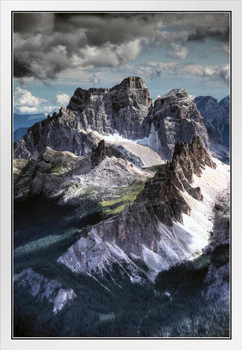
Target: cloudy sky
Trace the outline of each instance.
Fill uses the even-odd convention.
[[[14,29],[14,111],[18,113],[51,113],[54,109],[67,105],[70,97],[77,87],[87,88],[94,87],[110,87],[122,81],[125,77],[133,75],[143,77],[154,99],[174,88],[185,88],[190,95],[212,95],[219,100],[229,94],[229,13],[81,13],[14,13],[13,17]]]

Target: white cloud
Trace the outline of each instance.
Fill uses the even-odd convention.
[[[66,106],[69,102],[70,100],[70,96],[67,94],[63,93],[61,94],[57,94],[56,96],[56,100],[58,104],[62,106]]]
[[[133,67],[133,73],[140,75],[146,79],[155,79],[162,76],[165,77],[181,77],[193,79],[197,78],[202,79],[207,82],[214,81],[222,81],[228,84],[229,80],[229,66],[228,64],[216,66],[205,66],[197,64],[190,64],[171,62],[168,63],[164,62],[150,62],[146,65],[137,65]],[[131,65],[128,70],[132,70]]]
[[[188,49],[180,44],[174,43],[171,44],[171,48],[168,52],[168,57],[171,57],[181,59],[185,59],[187,57],[188,53]]]
[[[225,65],[220,69],[219,73],[220,77],[226,82],[229,82],[230,76],[230,72],[229,65]]]
[[[19,87],[17,87],[14,94],[14,108],[16,112],[21,113],[33,114],[46,112],[50,113],[57,107],[56,105],[52,105],[50,102],[45,99],[38,97],[34,96],[31,92],[23,88]]]
[[[31,107],[40,105],[41,99],[36,97],[31,94],[31,92],[25,89],[18,87],[17,86],[14,97],[15,106],[27,106]]]
[[[39,110],[35,107],[23,106],[19,106],[21,107],[17,107],[17,110],[21,113],[37,113],[38,111]]]
[[[224,82],[228,83],[229,81],[230,73],[229,69],[229,65],[227,64],[228,65],[216,66],[208,66],[204,67],[203,73],[204,77],[219,78],[221,78]]]
[[[39,110],[39,112],[44,113],[44,112],[47,113],[52,113],[54,109],[58,109],[58,106],[54,105],[48,105],[41,107]]]
[[[42,113],[47,115],[52,113],[55,108],[56,110],[57,106],[53,105],[46,105],[48,106],[31,107],[27,106],[23,106],[15,107],[15,111],[20,113],[29,114],[33,114]]]

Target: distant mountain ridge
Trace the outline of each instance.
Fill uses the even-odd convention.
[[[220,101],[210,96],[197,96],[194,100],[202,116],[206,119],[216,132],[221,142],[224,146],[229,147],[229,122],[230,124],[229,117],[229,96],[225,97]]]
[[[46,119],[46,115],[42,113],[38,114],[22,114],[14,113],[13,118],[13,127],[14,131],[15,131],[20,128],[28,128],[32,126],[37,122],[39,122],[45,119]]]
[[[20,128],[14,131],[14,142],[23,137],[26,133],[28,129],[29,128],[23,127]]]

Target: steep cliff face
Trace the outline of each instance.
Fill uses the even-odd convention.
[[[23,159],[36,160],[40,154],[44,151],[47,146],[58,151],[68,151],[78,155],[83,155],[89,153],[93,147],[100,140],[91,133],[80,129],[80,121],[75,116],[75,115],[65,108],[60,108],[59,114],[55,113],[51,116],[44,120],[35,124],[30,128],[25,136],[14,143],[14,158]]]
[[[151,128],[150,141],[156,140],[153,145],[157,152],[162,155],[164,159],[171,160],[174,149],[176,143],[181,141],[190,143],[195,135],[199,135],[205,147],[209,149],[209,141],[207,131],[202,117],[197,109],[196,105],[184,89],[175,89],[157,99],[154,104],[152,119],[150,120]]]
[[[116,86],[111,89],[112,101],[113,108],[114,114],[113,112],[114,129],[118,131],[122,135],[129,138],[133,139],[137,139],[142,137],[146,135],[147,131],[144,124],[145,119],[149,114],[151,110],[152,104],[152,99],[149,93],[148,89],[146,85],[142,79],[138,77],[128,77],[130,78],[124,79],[122,83]]]
[[[145,132],[143,125],[144,120],[148,114],[152,101],[146,85],[142,79],[138,77],[128,77],[119,84],[110,89],[99,89],[93,88],[88,90],[84,90],[79,88],[76,90],[67,107],[71,111],[80,117],[81,126],[85,130],[91,129],[97,131],[102,134],[111,134],[116,132],[125,137],[132,139],[136,139],[144,136]]]
[[[190,257],[197,251],[198,247],[193,241],[199,235],[198,231],[192,233],[183,226],[183,218],[191,215],[191,207],[188,201],[202,201],[203,197],[200,187],[193,187],[193,176],[200,176],[205,167],[216,168],[216,164],[212,160],[198,137],[194,137],[192,144],[178,143],[175,148],[172,162],[163,165],[153,178],[149,179],[133,204],[127,207],[117,216],[94,226],[86,238],[83,237],[57,260],[76,272],[101,273],[112,270],[114,264],[125,265],[126,272],[134,278],[138,274],[140,262],[146,265],[151,274],[157,271],[165,269],[174,264]],[[97,246],[102,248],[97,253]]]

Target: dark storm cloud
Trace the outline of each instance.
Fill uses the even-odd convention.
[[[205,28],[199,27],[201,28],[196,28],[194,32],[189,35],[187,40],[190,41],[203,41],[207,38],[215,39],[215,40],[227,43],[229,39],[229,28],[212,28],[214,27]]]
[[[38,32],[43,32],[50,31],[50,33],[53,28],[53,26],[55,15],[56,14],[48,13],[17,13],[13,14],[13,20],[14,32],[16,32],[28,34],[34,34]]]
[[[160,21],[160,17],[150,14],[146,18],[144,15],[130,14],[87,14],[83,15],[71,15],[65,17],[65,20],[63,24],[63,18],[59,15],[55,17],[55,30],[60,31],[72,31],[81,27],[85,28],[89,44],[95,46],[102,45],[107,42],[118,44],[140,37],[151,37],[154,32],[156,23]]]
[[[199,41],[211,38],[223,43],[228,41],[228,14],[196,14],[156,13],[144,14],[114,13],[110,14],[58,13],[14,13],[14,73],[17,78],[34,77],[41,80],[52,79],[60,72],[65,69],[80,66],[84,69],[89,66],[99,67],[104,66],[118,66],[130,59],[134,59],[144,50],[159,45],[169,49],[169,55],[178,59],[186,56],[185,46],[188,41]],[[177,53],[178,44],[184,51],[183,55]]]

